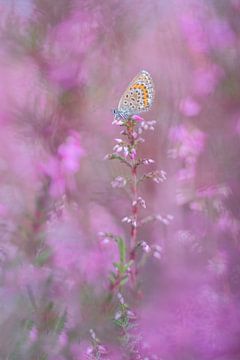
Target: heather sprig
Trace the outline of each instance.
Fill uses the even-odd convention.
[[[137,276],[140,262],[137,258],[137,251],[141,246],[142,242],[139,239],[138,228],[152,220],[158,220],[167,225],[172,219],[171,215],[164,216],[158,215],[150,215],[146,217],[141,217],[141,209],[147,209],[146,202],[140,194],[139,185],[145,180],[150,179],[159,184],[167,179],[167,175],[165,171],[152,170],[142,174],[139,173],[139,168],[143,166],[151,166],[155,161],[150,158],[143,158],[138,155],[139,146],[146,141],[142,136],[144,132],[148,130],[152,131],[155,129],[156,121],[147,121],[139,116],[135,115],[124,118],[116,114],[113,123],[121,128],[120,133],[121,137],[116,138],[112,153],[108,154],[105,158],[111,160],[118,160],[127,167],[129,171],[129,175],[127,179],[121,176],[117,176],[111,183],[113,188],[127,188],[130,195],[130,214],[123,217],[122,222],[130,225],[129,240],[126,240],[121,237],[108,233],[101,233],[103,237],[114,240],[118,244],[119,258],[119,262],[114,263],[115,271],[111,272],[110,279],[110,290],[112,291],[122,287],[131,279],[132,286],[137,286]]]
[[[118,293],[117,296],[119,304],[115,313],[114,318],[114,323],[119,330],[120,335],[119,336],[121,344],[124,349],[125,353],[127,352],[130,356],[140,356],[137,358],[141,359],[138,347],[139,340],[139,336],[133,333],[133,329],[137,326],[136,322],[137,318],[136,314],[130,309],[123,296],[121,293]]]
[[[105,346],[101,344],[100,340],[98,339],[94,330],[92,329],[90,329],[89,333],[90,331],[91,346],[88,347],[86,352],[87,358],[87,359],[92,360],[100,360],[105,357],[108,353],[108,352]]]
[[[157,355],[149,354],[149,350],[147,344],[144,340],[144,338],[140,331],[139,326],[139,321],[138,316],[130,307],[123,296],[119,291],[117,294],[118,303],[116,311],[114,315],[114,323],[117,328],[119,332],[119,338],[124,354],[124,359],[155,360],[159,358],[155,356]]]

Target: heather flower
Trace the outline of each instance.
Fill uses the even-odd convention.
[[[59,344],[61,347],[65,347],[66,346],[68,342],[68,338],[65,332],[62,332],[59,336],[58,340]]]
[[[187,40],[188,44],[192,51],[199,53],[206,52],[209,50],[209,46],[207,33],[206,29],[204,25],[204,14],[200,13],[202,9],[199,9],[199,11],[194,13],[193,11],[186,11],[181,17],[180,22],[185,36]]]
[[[240,134],[240,117],[238,117],[236,124],[236,131],[239,136]]]
[[[117,187],[120,188],[124,187],[126,184],[126,180],[125,178],[121,176],[117,176],[111,183],[112,187],[115,188]]]
[[[80,163],[79,165],[80,160],[85,154],[85,150],[82,148],[78,134],[74,133],[72,133],[66,140],[63,144],[59,146],[58,151],[59,156],[60,154],[61,160],[61,167],[64,173],[69,174],[75,174],[79,169]]]
[[[226,271],[227,267],[226,268],[227,263],[226,262],[226,258],[225,254],[221,253],[218,253],[213,259],[209,260],[209,262],[208,267],[211,272],[219,276],[219,275],[223,275]]]
[[[138,115],[133,115],[132,118],[136,121],[140,122],[144,121],[144,119]]]
[[[141,245],[142,247],[144,252],[149,253],[151,250],[150,246],[144,241],[140,243],[142,244]]]
[[[194,92],[198,95],[207,96],[215,91],[216,88],[220,80],[224,77],[224,73],[223,69],[219,66],[215,64],[211,64],[209,65],[210,66],[197,68],[194,72],[193,79],[193,88]]]
[[[220,231],[228,231],[234,235],[235,236],[237,236],[239,234],[240,230],[240,223],[238,219],[234,218],[234,216],[230,214],[231,213],[224,211],[226,212],[221,213],[218,220],[217,226],[219,227]]]
[[[35,342],[37,340],[38,336],[38,332],[36,328],[37,327],[34,327],[30,330],[29,335],[29,339],[31,342]]]
[[[60,145],[58,149],[58,157],[50,156],[45,162],[40,164],[41,169],[44,174],[51,178],[50,194],[54,197],[57,197],[63,195],[68,187],[73,187],[74,182],[72,177],[79,170],[81,158],[85,155],[85,151],[80,144],[79,134],[72,132],[63,144]]]
[[[180,126],[176,126],[171,129],[169,134],[169,138],[176,143],[175,151],[171,152],[170,155],[174,154],[174,158],[178,157],[184,159],[186,163],[186,168],[183,169],[183,172],[187,172],[191,173],[191,171],[195,171],[195,167],[196,159],[203,150],[205,145],[206,140],[206,136],[203,132],[196,128],[192,128],[188,129],[182,125]]]
[[[214,20],[210,21],[208,25],[209,29],[210,38],[211,46],[214,48],[228,48],[234,45],[235,39],[236,41],[235,35],[232,29],[231,28],[229,23],[223,20],[217,19],[212,19]]]
[[[62,170],[60,161],[56,158],[52,157],[49,157],[49,158],[45,163],[41,164],[41,168],[44,174],[45,174],[51,178],[50,194],[54,197],[57,197],[64,194],[66,187],[66,180],[64,174]]]
[[[189,117],[193,117],[198,115],[200,112],[201,108],[199,104],[192,98],[190,97],[186,97],[188,98],[183,99],[180,104],[180,111],[185,115]]]

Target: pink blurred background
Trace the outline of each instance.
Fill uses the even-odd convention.
[[[117,256],[116,244],[100,242],[98,232],[109,231],[128,237],[129,228],[120,221],[129,211],[129,202],[123,190],[111,188],[113,177],[126,174],[126,170],[117,163],[104,161],[104,156],[111,151],[114,138],[119,137],[119,129],[112,125],[112,111],[131,79],[142,69],[149,71],[155,83],[156,93],[154,106],[143,118],[157,121],[156,131],[146,133],[145,142],[141,147],[141,155],[155,159],[156,167],[167,172],[167,180],[160,185],[148,181],[140,188],[148,208],[142,212],[174,216],[170,224],[154,223],[140,229],[139,239],[160,250],[148,257],[140,273],[142,294],[141,301],[134,301],[130,290],[125,293],[128,302],[138,315],[138,329],[146,356],[138,359],[183,360],[240,360],[240,284],[239,211],[240,189],[239,185],[240,91],[240,1],[160,0],[139,1],[53,0],[27,0],[6,1],[0,0],[0,182],[0,360],[84,360],[89,341],[89,329],[93,329],[109,352],[100,358],[117,359],[136,359],[119,342],[117,331],[112,321],[113,313],[103,313],[101,306],[108,283],[108,275]]]

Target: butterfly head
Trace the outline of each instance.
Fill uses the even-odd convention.
[[[118,110],[120,109],[114,109],[112,112],[114,116],[115,119],[118,120],[126,120],[132,115],[127,112],[129,111]]]

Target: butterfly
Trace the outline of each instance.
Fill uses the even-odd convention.
[[[154,97],[154,86],[152,78],[150,74],[146,71],[142,70],[130,83],[128,87],[120,99],[118,106],[118,108],[114,110],[115,118],[122,118],[126,119],[133,115],[137,115],[150,109],[153,103]]]

